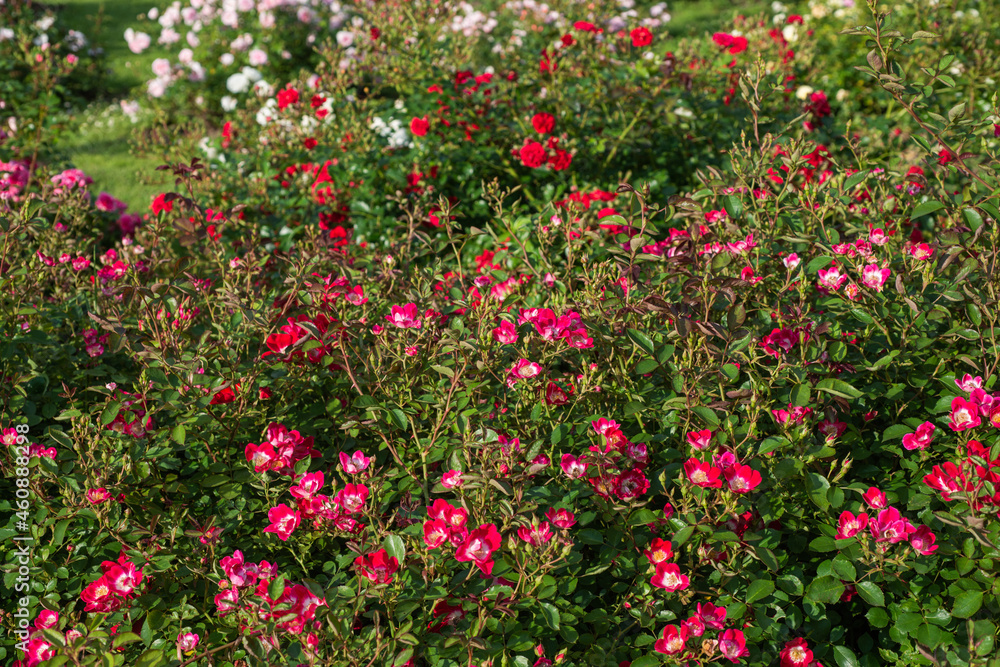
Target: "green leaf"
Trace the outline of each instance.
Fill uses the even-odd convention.
[[[60,445],[72,449],[73,443],[69,436],[65,432],[60,429],[49,427],[46,432],[46,435]]]
[[[409,421],[407,416],[400,408],[393,408],[388,410],[390,416],[394,424],[399,428],[403,430],[409,430]]]
[[[787,574],[779,577],[777,581],[777,586],[790,595],[802,595],[804,590],[803,581],[795,575]]]
[[[131,632],[125,632],[115,636],[112,647],[117,648],[125,645],[142,641],[140,636]]]
[[[141,654],[134,664],[134,667],[158,667],[167,663],[167,661],[162,650],[158,649],[151,649]]]
[[[816,389],[822,391],[844,398],[858,398],[864,395],[864,394],[848,383],[838,379],[829,378],[821,381],[815,385]]]
[[[857,578],[857,572],[854,565],[843,554],[839,554],[832,563],[835,574],[843,581],[848,582],[854,582]]]
[[[913,432],[913,428],[908,426],[905,424],[894,424],[883,431],[882,442],[887,442],[893,440],[902,438],[905,435]]]
[[[739,375],[739,371],[735,365],[731,364],[723,364],[721,371],[729,380],[734,381],[738,379]]]
[[[273,600],[279,599],[285,590],[285,577],[283,574],[279,574],[275,579],[270,582],[268,586],[268,596]]]
[[[869,325],[874,323],[874,319],[867,313],[863,309],[859,308],[852,308],[851,313],[855,318],[864,324]]]
[[[741,217],[743,209],[741,200],[736,195],[731,194],[723,196],[723,204],[729,218],[734,220]]]
[[[823,553],[837,550],[836,540],[834,538],[827,536],[821,536],[812,540],[809,544],[810,550]]]
[[[186,431],[185,427],[181,424],[177,424],[171,431],[170,435],[171,439],[181,445],[185,445],[186,435]]]
[[[122,405],[120,401],[111,401],[103,410],[100,417],[101,426],[109,424],[117,417]]]
[[[557,608],[553,605],[551,603],[541,602],[540,605],[547,625],[552,629],[558,631],[560,627],[560,614]]]
[[[672,538],[672,542],[678,547],[684,544],[692,535],[695,529],[693,525],[687,525],[677,531]],[[595,543],[599,543],[604,540],[600,540]]]
[[[946,207],[941,201],[931,200],[932,201],[927,201],[920,204],[911,212],[910,220],[915,220],[915,219],[939,210]]]
[[[867,178],[870,172],[867,170],[863,170],[852,175],[845,181],[844,188],[845,192],[851,190]]]
[[[980,213],[973,208],[965,208],[963,211],[963,215],[970,228],[974,231],[981,227],[984,221]]]
[[[654,354],[655,349],[652,340],[644,333],[635,329],[627,329],[627,335],[638,347],[650,355]]]
[[[758,579],[751,584],[748,588],[746,602],[749,604],[761,599],[768,597],[775,589],[775,582],[769,579]]]
[[[53,547],[59,546],[62,542],[69,524],[71,523],[71,519],[64,519],[57,523],[53,531],[53,535],[50,544]]]
[[[856,584],[857,591],[862,599],[870,605],[877,607],[884,607],[885,603],[883,591],[877,584],[871,581],[863,581]]]
[[[629,526],[636,526],[654,523],[656,520],[656,516],[652,510],[642,508],[635,511],[629,518]]]
[[[395,557],[399,564],[403,564],[406,552],[405,544],[400,536],[392,534],[385,538],[383,545],[389,557]]]
[[[704,406],[695,406],[691,409],[711,428],[717,428],[720,423],[717,416],[713,410]]]
[[[635,373],[639,375],[645,375],[653,371],[661,365],[656,360],[647,358],[640,361],[635,367]]]
[[[653,654],[646,654],[631,662],[631,667],[658,667],[662,664],[660,658]]]
[[[808,494],[810,498],[821,510],[825,511],[830,507],[830,503],[828,499],[827,492],[830,487],[829,481],[823,476],[817,473],[809,473],[807,479]]]
[[[966,305],[966,310],[970,320],[975,326],[980,326],[982,321],[981,311],[975,304],[970,302]]]
[[[809,274],[813,273],[825,267],[833,262],[833,258],[825,255],[824,256],[820,256],[813,259],[806,265],[805,272]]]
[[[866,616],[872,625],[878,628],[883,628],[887,626],[889,622],[889,617],[885,610],[877,607],[870,607],[866,615]]]
[[[839,667],[860,667],[860,664],[856,655],[849,648],[841,646],[835,646],[833,649],[836,662]]]
[[[901,632],[908,634],[913,633],[921,624],[923,620],[921,614],[910,612],[903,612],[895,615],[895,627]]]
[[[449,378],[454,378],[454,370],[445,366],[439,365],[432,365],[431,368],[437,372]]]
[[[972,616],[982,607],[983,595],[982,591],[974,590],[961,592],[956,598],[954,606],[952,611],[952,615],[957,618],[968,618]]]
[[[790,398],[793,405],[797,407],[804,407],[808,405],[811,397],[811,389],[809,383],[806,383],[795,386],[792,390]]]
[[[837,579],[831,576],[825,576],[815,579],[809,586],[806,593],[806,598],[815,602],[826,603],[833,603],[839,601],[845,589],[844,585]]]
[[[82,416],[81,410],[75,409],[68,409],[70,410],[65,410],[58,415],[55,419],[60,421],[64,420],[68,420],[73,418]]]

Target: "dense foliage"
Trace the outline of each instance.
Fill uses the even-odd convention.
[[[198,50],[164,66],[162,104],[206,118],[200,156],[174,145],[174,186],[139,217],[108,193],[92,193],[86,173],[36,160],[16,124],[0,162],[0,377],[4,540],[32,537],[27,576],[18,546],[4,558],[5,624],[15,638],[0,655],[20,665],[477,665],[653,666],[662,664],[831,665],[996,665],[1000,553],[999,139],[1000,111],[993,93],[1000,8],[968,2],[861,6],[822,0],[667,42],[668,7],[641,2],[468,3],[405,1],[306,4],[226,2],[175,4],[147,16]],[[289,46],[293,30],[263,25],[232,58],[268,43],[268,85],[224,91],[237,73],[207,67],[199,88],[185,78],[241,33],[246,17],[312,33],[314,48],[286,60],[309,71],[278,68],[274,54]],[[18,637],[20,607],[33,610]]]

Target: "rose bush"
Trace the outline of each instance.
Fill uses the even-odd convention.
[[[946,73],[949,44],[964,59],[979,53],[930,28],[955,10],[903,7],[898,21],[875,4],[847,31],[816,9],[769,22],[745,19],[665,49],[663,6],[505,4],[492,13],[457,4],[385,3],[349,7],[369,31],[346,68],[335,49],[316,52],[317,72],[282,81],[265,101],[228,116],[207,157],[169,164],[177,187],[156,197],[145,216],[127,214],[111,193],[94,194],[84,173],[35,162],[4,162],[0,382],[6,538],[34,537],[30,583],[5,599],[10,610],[23,595],[36,611],[2,655],[23,665],[660,665],[996,665],[1000,454],[997,108],[979,109],[983,81]],[[818,88],[829,42],[861,69],[845,74],[873,105],[841,103]],[[4,562],[5,589],[18,590],[17,555]],[[984,35],[1000,24],[1000,13],[983,11]]]

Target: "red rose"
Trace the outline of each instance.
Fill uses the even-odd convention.
[[[547,113],[539,113],[534,115],[531,122],[536,132],[542,135],[550,133],[554,129],[555,120],[553,116]]]
[[[426,116],[422,118],[412,118],[410,125],[410,132],[416,136],[425,136],[429,128],[429,122]]]
[[[630,34],[633,47],[638,48],[650,45],[652,42],[652,34],[646,27],[640,27],[632,30]]]
[[[519,150],[519,155],[524,166],[531,168],[539,168],[545,161],[547,156],[545,148],[539,143],[534,141],[529,141]]]

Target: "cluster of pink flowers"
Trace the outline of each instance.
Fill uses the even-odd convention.
[[[995,491],[1000,485],[1000,457],[992,459],[990,455],[990,448],[975,440],[968,440],[966,458],[957,464],[950,461],[934,466],[931,473],[924,477],[924,483],[940,493],[942,499],[948,503],[956,499],[952,496],[958,494],[962,500],[966,500],[972,509],[979,511],[991,505],[1000,518],[1000,491]]]
[[[39,443],[28,443],[28,457],[43,457],[55,460],[57,454],[55,447],[44,448]],[[19,436],[15,428],[8,428],[4,429],[0,429],[0,444],[8,446],[16,446],[18,442]]]
[[[125,211],[129,205],[117,199],[108,193],[102,191],[98,196],[95,203],[95,208],[100,211],[107,212],[116,212]]]
[[[42,635],[42,629],[56,629],[59,619],[59,612],[44,609],[39,612],[31,628],[26,627],[14,630],[14,634],[23,642],[27,642],[24,658],[13,662],[12,667],[35,667],[51,659],[56,656],[56,647]],[[65,633],[65,639],[67,644],[81,636],[79,631],[72,629]]]
[[[290,430],[282,424],[272,423],[267,427],[266,440],[259,445],[252,443],[248,444],[245,449],[246,460],[253,465],[256,472],[260,473],[268,471],[273,471],[280,475],[294,476],[293,468],[296,463],[306,457],[317,457],[321,455],[313,446],[313,436],[303,437],[298,430]]]
[[[85,603],[85,611],[90,612],[107,613],[119,610],[133,595],[134,591],[143,581],[142,568],[136,568],[122,550],[117,561],[105,561],[101,564],[102,576],[87,586],[81,593],[81,598]]]
[[[720,447],[713,455],[711,461],[704,461],[694,456],[690,457],[683,466],[686,475],[691,483],[702,488],[722,488],[724,478],[730,490],[742,494],[751,492],[759,486],[762,480],[761,473],[748,465],[739,461],[733,451]],[[688,433],[687,440],[695,451],[705,451],[710,446],[712,433],[707,431]]]
[[[145,399],[140,395],[122,391],[119,399],[122,406],[117,416],[105,428],[112,431],[125,434],[137,438],[142,438],[155,426],[152,417],[146,417],[146,410]]]
[[[90,193],[85,190],[89,185],[93,183],[93,179],[78,169],[72,168],[67,169],[51,178],[51,182],[56,186],[53,190],[53,194],[57,196],[66,193],[74,191],[83,191],[88,198]]]
[[[222,590],[214,598],[219,616],[223,617],[242,607],[254,620],[262,622],[275,619],[280,630],[294,634],[301,634],[309,626],[314,626],[316,610],[326,604],[326,600],[316,595],[304,584],[286,584],[282,593],[277,599],[270,599],[268,592],[269,585],[279,573],[277,565],[263,560],[258,564],[244,562],[242,551],[236,550],[233,555],[220,559],[219,563],[225,574],[225,579],[220,580],[219,586]],[[315,648],[317,637],[311,632],[305,643]]]
[[[956,384],[964,391],[970,394],[968,400],[961,397],[955,397],[951,404],[951,418],[949,426],[952,430],[958,432],[975,428],[981,425],[983,417],[995,428],[1000,428],[1000,396],[991,395],[983,390],[983,379],[966,374],[961,380],[956,380]]]
[[[97,357],[102,355],[105,350],[104,346],[107,342],[110,333],[98,334],[96,329],[91,328],[83,331],[82,334],[87,354],[91,357]]]
[[[337,299],[342,298],[352,305],[357,306],[365,304],[368,300],[365,295],[363,286],[359,284],[353,286],[347,277],[341,276],[334,278],[331,274],[322,278],[323,284],[322,288],[324,293],[322,299],[324,304],[329,304],[334,303]],[[313,274],[315,276],[320,278],[319,274]]]
[[[355,564],[360,574],[375,584],[384,584],[391,583],[393,576],[400,566],[396,557],[390,557],[385,549],[378,550],[356,558]]]
[[[324,483],[324,474],[318,471],[313,473],[303,474],[289,490],[290,494],[296,498],[295,510],[284,503],[270,509],[268,513],[269,525],[263,532],[273,532],[283,541],[287,541],[291,535],[303,520],[311,520],[315,529],[319,529],[322,525],[328,523],[343,531],[356,532],[364,527],[352,516],[363,511],[370,490],[363,484],[347,484],[332,499],[319,493]]]
[[[773,409],[772,413],[777,423],[783,426],[790,427],[796,425],[802,424],[813,414],[813,410],[807,407],[795,406],[789,404],[787,410],[783,409]]]
[[[761,346],[764,351],[776,359],[781,357],[782,352],[786,354],[790,353],[800,342],[804,344],[810,340],[810,333],[807,327],[787,328],[774,328],[771,333],[761,339]]]
[[[579,457],[567,453],[562,455],[561,466],[565,474],[573,479],[583,477],[592,465],[597,473],[587,478],[598,497],[608,499],[613,496],[624,502],[629,502],[643,495],[648,491],[650,484],[643,471],[649,460],[648,447],[643,443],[633,443],[623,434],[617,421],[600,418],[590,424],[595,432],[602,437],[603,444],[589,446],[590,453]]]
[[[879,510],[873,519],[866,513],[855,514],[846,510],[840,515],[836,539],[846,539],[856,536],[867,527],[876,543],[882,544],[883,551],[891,544],[908,541],[915,551],[923,555],[931,555],[939,548],[934,543],[937,536],[925,525],[916,527],[895,508],[888,505],[886,495],[873,486],[862,497],[870,509]]]
[[[427,509],[429,519],[423,523],[424,541],[429,549],[435,549],[447,542],[456,547],[455,559],[460,562],[471,562],[485,574],[490,576],[494,563],[493,554],[500,549],[502,540],[495,524],[483,524],[470,532],[467,527],[468,511],[464,508],[454,506],[442,499],[437,499]]]
[[[734,664],[739,663],[741,658],[749,654],[743,632],[738,629],[725,629],[727,610],[723,607],[717,607],[711,603],[697,603],[696,612],[678,626],[671,624],[665,627],[660,638],[654,645],[654,649],[660,653],[677,657],[682,660],[696,660],[695,652],[688,650],[686,643],[689,638],[701,638],[707,630],[719,631],[716,641],[716,647],[720,654]]]
[[[593,347],[593,340],[588,336],[580,315],[574,311],[568,311],[559,317],[550,309],[521,309],[518,324],[531,323],[543,340],[549,341],[564,340],[572,347],[579,349],[588,349]]]
[[[0,161],[0,202],[20,202],[22,190],[27,186],[31,172],[29,163],[17,160],[8,162]]]
[[[330,351],[327,345],[318,346],[304,353],[301,349],[293,349],[301,342],[309,338],[310,332],[299,323],[308,323],[317,329],[321,336],[325,336],[331,324],[330,318],[321,313],[314,316],[303,314],[288,318],[288,324],[281,326],[278,333],[269,334],[265,342],[268,350],[261,355],[265,358],[274,355],[280,355],[282,361],[300,361],[306,358],[310,363],[319,364]]]
[[[121,260],[117,260],[110,264],[103,266],[98,272],[97,276],[102,292],[106,296],[110,296],[113,291],[113,284],[126,275],[130,268],[129,264]]]

